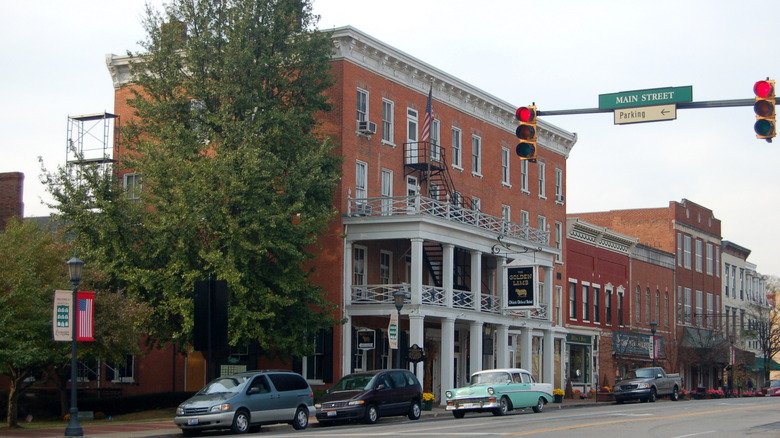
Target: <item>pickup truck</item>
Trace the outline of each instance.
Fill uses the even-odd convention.
[[[616,403],[620,404],[628,400],[638,400],[650,402],[655,402],[658,397],[665,396],[669,396],[672,401],[679,401],[679,393],[682,387],[682,379],[679,374],[667,374],[662,367],[648,367],[629,372],[623,379],[618,381],[614,388],[614,396]]]

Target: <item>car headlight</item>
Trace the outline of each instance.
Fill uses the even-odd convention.
[[[322,407],[323,406],[319,403],[315,403],[317,404],[314,404],[314,407],[317,409],[321,409]]]
[[[176,415],[184,415],[185,411],[183,410],[185,409],[180,406],[176,408]]]
[[[490,395],[494,395],[495,393],[495,392],[494,388],[490,387],[487,388],[487,393]]]
[[[445,396],[448,398],[452,398],[453,396],[453,395],[452,391],[449,391],[449,390],[445,392]]]
[[[215,405],[211,407],[210,412],[217,412],[226,411],[230,410],[231,406],[230,404],[218,404],[220,405]]]
[[[645,383],[641,385],[643,388],[650,388],[650,384],[648,383]]]
[[[348,402],[348,406],[357,406],[365,404],[365,401],[363,400],[354,400]]]

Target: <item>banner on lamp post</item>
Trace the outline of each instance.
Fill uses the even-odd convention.
[[[73,338],[72,327],[73,316],[72,311],[72,291],[66,290],[55,290],[53,306],[53,321],[52,328],[54,341],[66,341],[70,342]]]
[[[390,317],[390,322],[388,328],[388,340],[390,349],[398,349],[398,333],[399,329],[398,324],[398,317],[397,313],[393,312]]]

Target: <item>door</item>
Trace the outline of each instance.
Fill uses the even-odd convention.
[[[251,414],[250,419],[250,423],[258,423],[272,420],[272,412],[276,405],[276,396],[275,392],[264,375],[259,375],[254,378],[247,390],[246,395],[246,405],[249,409]]]
[[[409,214],[414,214],[418,212],[419,208],[418,198],[419,190],[418,179],[413,176],[407,176],[406,180],[407,184],[406,197],[407,195],[407,210]]]

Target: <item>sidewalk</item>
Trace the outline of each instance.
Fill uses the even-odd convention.
[[[116,422],[109,420],[82,425],[85,438],[168,438],[181,437],[181,430],[174,425],[172,418],[148,421],[128,422]],[[0,438],[62,438],[67,425],[64,421],[61,426],[56,428],[34,429],[23,428],[15,429],[0,429]],[[613,404],[613,402],[598,402],[593,399],[564,399],[563,403],[551,403],[546,406],[545,410],[556,409],[565,409],[590,406],[604,406]],[[441,407],[437,406],[431,410],[422,412],[423,417],[452,417],[452,414]],[[316,420],[312,416],[310,426],[317,426]],[[286,425],[268,426],[269,427],[291,427]]]

